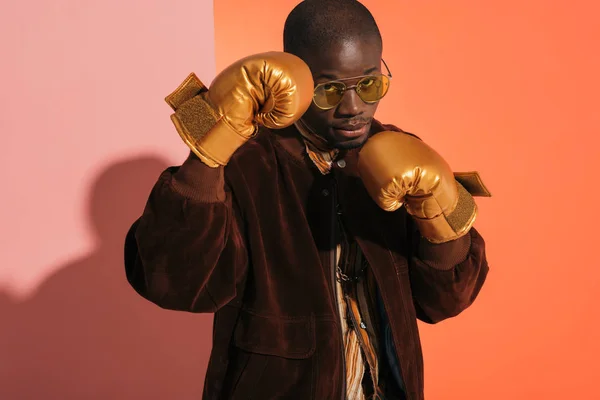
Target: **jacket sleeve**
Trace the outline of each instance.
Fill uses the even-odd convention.
[[[483,285],[489,270],[485,253],[485,243],[483,238],[473,227],[467,235],[453,241],[441,244],[434,244],[421,237],[417,231],[414,235],[414,252],[409,262],[409,267],[413,297],[418,318],[424,322],[433,324],[457,315],[470,306],[478,295]]]
[[[231,192],[226,187],[223,167],[210,169],[191,153],[189,158],[179,167],[172,167],[163,172],[152,190],[142,215],[132,226],[127,235],[125,246],[125,263],[127,279],[134,289],[143,297],[163,308],[195,312],[215,312],[234,298],[245,276],[248,261],[241,217]]]

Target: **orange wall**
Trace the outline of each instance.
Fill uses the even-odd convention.
[[[425,353],[427,398],[437,400],[600,399],[600,371],[595,360],[600,356],[598,310],[600,303],[600,263],[594,250],[598,213],[596,205],[600,151],[598,147],[600,72],[598,13],[600,9],[596,2],[530,1],[475,2],[434,0],[422,2],[364,0],[377,19],[384,36],[384,56],[394,75],[391,92],[381,105],[378,118],[418,134],[442,153],[456,170],[478,169],[495,197],[478,201],[481,211],[476,227],[486,236],[491,273],[487,284],[475,305],[460,316],[435,326],[421,325]],[[215,36],[217,71],[241,57],[260,51],[280,50],[283,21],[298,0],[221,0],[215,1]]]

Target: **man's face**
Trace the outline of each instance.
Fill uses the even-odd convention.
[[[378,103],[365,103],[353,88],[345,91],[339,104],[331,109],[324,110],[316,106],[313,102],[302,118],[305,123],[309,125],[316,134],[327,140],[331,147],[341,149],[348,149],[360,147],[367,140],[372,120],[376,111]],[[381,74],[381,46],[374,40],[362,39],[331,44],[327,49],[314,51],[303,58],[310,68],[316,85],[333,81],[341,80],[348,86],[355,85],[364,75]]]

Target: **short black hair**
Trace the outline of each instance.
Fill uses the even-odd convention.
[[[332,43],[360,39],[375,39],[378,45],[382,48],[382,38],[376,22],[370,11],[358,1],[354,0],[304,0],[291,11],[286,20],[283,33],[284,51],[300,56],[303,51],[313,51],[321,48],[325,48]]]

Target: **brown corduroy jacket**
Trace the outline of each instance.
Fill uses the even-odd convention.
[[[125,261],[128,280],[138,293],[163,308],[193,312],[215,312],[212,351],[205,380],[204,399],[343,399],[345,374],[337,304],[335,300],[331,230],[333,218],[339,218],[358,243],[371,269],[390,324],[395,351],[409,400],[423,400],[423,360],[416,319],[432,324],[455,316],[472,304],[484,283],[488,270],[483,239],[475,229],[460,239],[444,244],[432,244],[420,237],[404,207],[393,213],[382,211],[365,191],[356,169],[358,150],[349,151],[329,175],[322,175],[311,162],[294,127],[278,131],[261,130],[258,135],[238,150],[225,168],[210,169],[192,155],[179,167],[171,167],[161,175],[152,191],[142,216],[131,227],[125,245]],[[371,133],[399,128],[374,122]]]

